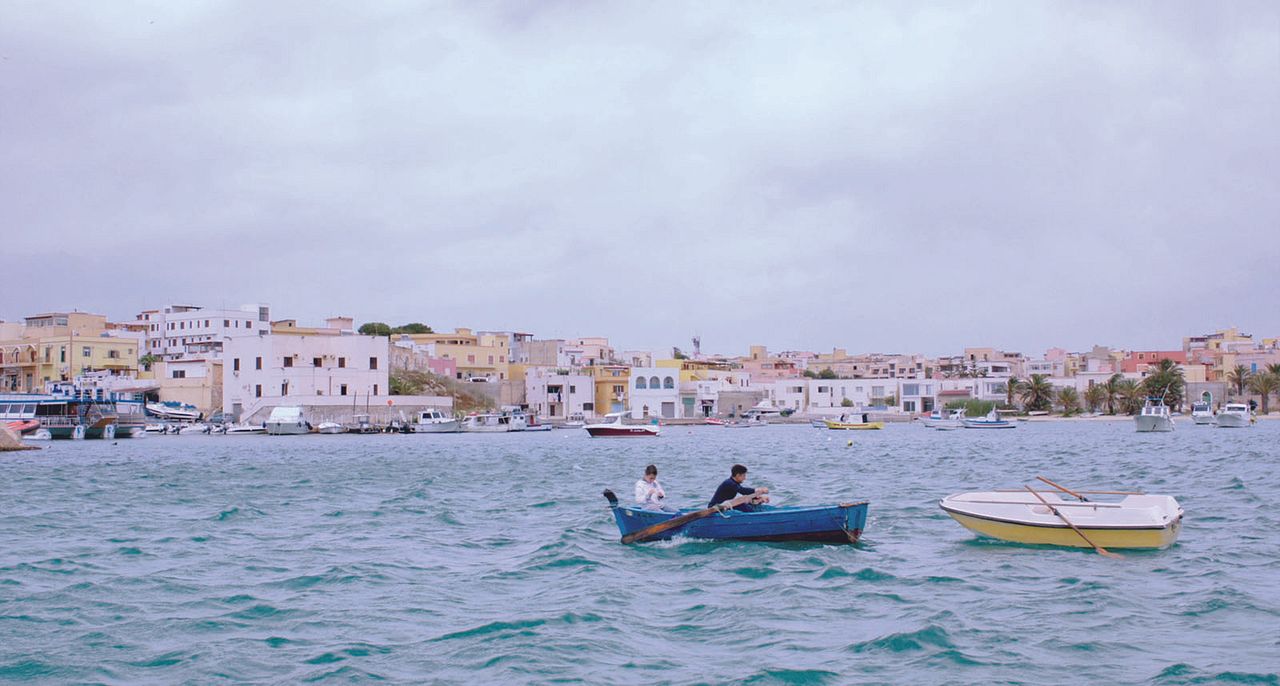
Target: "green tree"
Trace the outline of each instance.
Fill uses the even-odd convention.
[[[1022,381],[1015,376],[1011,376],[1005,381],[1006,404],[1011,407],[1014,405],[1014,397],[1021,391]]]
[[[417,322],[412,322],[392,329],[390,333],[397,334],[430,334],[434,332],[430,326]]]
[[[683,353],[679,347],[673,347],[672,352],[673,359],[680,360],[687,360],[688,356],[684,353]]]
[[[849,398],[844,398],[841,402],[841,407],[854,407],[854,402]]]
[[[382,322],[369,322],[359,326],[358,333],[365,335],[378,336],[391,336],[392,330],[390,326]]]
[[[1141,385],[1132,379],[1122,379],[1117,385],[1116,397],[1118,406],[1126,414],[1133,415],[1139,412],[1143,404],[1145,394]]]
[[[1033,374],[1028,381],[1023,384],[1021,395],[1025,408],[1029,411],[1045,411],[1052,408],[1054,392],[1052,384],[1048,380],[1047,376],[1040,374]]]
[[[1080,399],[1078,391],[1073,387],[1063,387],[1057,390],[1057,403],[1061,409],[1064,416],[1070,416],[1078,412]]]
[[[839,378],[837,374],[829,367],[827,367],[820,371],[817,378],[824,379],[835,379]]]
[[[1088,387],[1084,395],[1084,401],[1090,412],[1096,412],[1105,406],[1109,404],[1109,392],[1104,384],[1094,384]]]
[[[143,370],[150,371],[154,364],[159,361],[158,357],[150,353],[147,353],[139,358],[139,363]]]
[[[819,378],[817,373],[810,369],[805,369],[801,374],[806,378],[814,379]]]
[[[1238,365],[1228,372],[1226,376],[1229,383],[1235,386],[1237,395],[1243,395],[1245,387],[1249,383],[1249,379],[1252,375],[1248,369],[1243,365]]]
[[[1118,403],[1121,385],[1125,378],[1121,373],[1114,373],[1108,380],[1105,385],[1107,392],[1107,413],[1111,415],[1116,414],[1116,408]]]
[[[1269,372],[1254,374],[1250,380],[1249,387],[1251,391],[1260,395],[1260,406],[1261,412],[1264,416],[1269,413],[1269,396],[1275,392],[1280,399],[1280,376]]]
[[[1185,386],[1185,381],[1182,368],[1172,360],[1165,358],[1149,371],[1148,376],[1143,380],[1144,389],[1149,395],[1163,398],[1166,405],[1172,408],[1181,408]]]

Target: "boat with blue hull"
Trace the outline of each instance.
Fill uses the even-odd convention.
[[[691,538],[720,540],[761,541],[794,541],[839,544],[852,544],[857,542],[865,526],[868,501],[826,506],[802,507],[779,507],[760,505],[750,512],[730,509],[712,514],[648,538],[652,540],[666,540],[678,535]],[[628,505],[613,504],[611,508],[621,535],[626,537],[651,527],[698,511],[665,512]]]

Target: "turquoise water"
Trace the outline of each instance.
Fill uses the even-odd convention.
[[[659,440],[590,440],[581,432],[499,435],[149,437],[141,440],[57,442],[42,452],[0,455],[0,681],[135,683],[361,681],[464,683],[1100,683],[1280,683],[1280,421],[1236,431],[1181,425],[1173,434],[1136,434],[1128,422],[1026,423],[1013,432],[937,431],[897,424],[878,432],[829,432],[798,425],[739,430],[672,427]],[[1109,560],[1087,551],[1027,547],[978,540],[936,508],[937,499],[951,492],[1020,485],[1040,473],[1071,486],[1137,488],[1178,497],[1187,519],[1176,547]],[[681,541],[623,547],[600,492],[606,487],[628,495],[645,464],[655,462],[671,499],[700,506],[736,460],[751,467],[749,484],[770,486],[778,505],[870,499],[868,528],[859,546]]]

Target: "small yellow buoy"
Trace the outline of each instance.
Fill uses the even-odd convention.
[[[852,440],[848,440],[847,445],[847,447],[852,447],[853,443],[853,441]]]

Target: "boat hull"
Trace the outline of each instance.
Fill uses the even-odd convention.
[[[1140,415],[1134,417],[1135,421],[1136,431],[1141,432],[1168,432],[1173,431],[1174,425],[1171,418],[1157,415]]]
[[[846,423],[827,420],[826,423],[827,429],[838,430],[878,430],[883,429],[885,423],[881,422],[851,423]]]
[[[591,437],[655,437],[659,435],[658,430],[647,426],[614,426],[587,426],[585,429]]]
[[[1238,414],[1224,413],[1218,413],[1216,420],[1216,425],[1220,428],[1245,428],[1251,425],[1249,419]]]
[[[963,420],[963,428],[970,429],[1012,429],[1017,427],[1014,423],[1002,420],[998,421]]]
[[[868,502],[861,502],[819,507],[766,507],[754,512],[730,511],[705,517],[657,536],[652,540],[664,540],[679,536],[702,539],[775,542],[793,541],[838,544],[856,544],[865,526]],[[625,536],[687,513],[669,513],[630,506],[613,507],[613,514],[621,535]]]
[[[412,425],[412,429],[413,433],[456,433],[462,431],[462,424],[461,420],[448,420],[450,421],[423,423],[417,423]]]
[[[1086,548],[1093,547],[1073,530],[1064,524],[1060,526],[1037,526],[982,518],[947,510],[948,514],[964,527],[981,536],[1015,543]],[[1180,517],[1165,528],[1094,528],[1082,526],[1080,530],[1094,543],[1104,548],[1151,548],[1156,549],[1168,547],[1176,541],[1181,527]]]
[[[1211,425],[1215,424],[1215,416],[1212,414],[1200,414],[1192,413],[1192,421],[1197,425]]]
[[[265,433],[272,435],[300,435],[309,433],[310,429],[305,422],[272,423],[268,421],[265,425]]]

